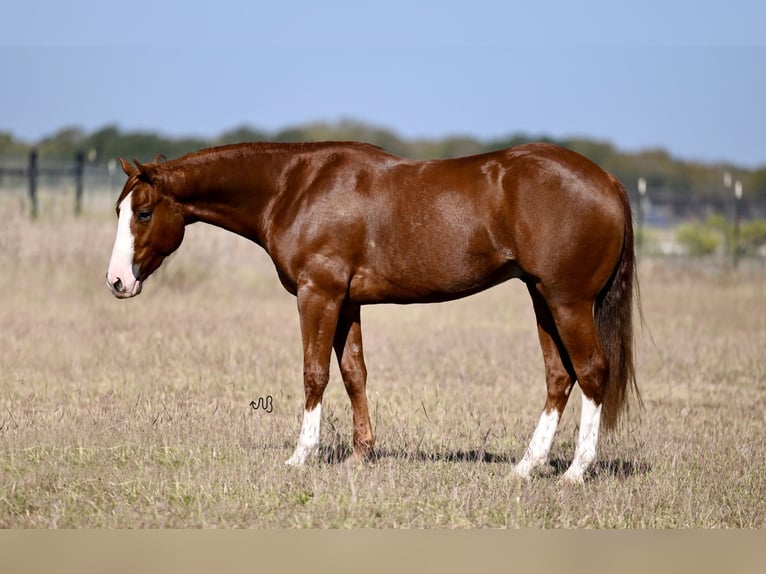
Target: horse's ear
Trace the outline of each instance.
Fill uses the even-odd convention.
[[[123,158],[120,158],[120,163],[124,173],[130,177],[138,171],[137,169]]]
[[[133,160],[140,175],[141,179],[145,180],[146,182],[151,183],[153,178],[154,172],[153,166],[146,164],[142,164],[135,159]]]

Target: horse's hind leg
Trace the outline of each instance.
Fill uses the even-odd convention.
[[[573,366],[576,377],[582,391],[582,405],[578,441],[573,461],[563,477],[566,481],[579,483],[583,481],[585,472],[596,458],[602,404],[609,373],[609,366],[600,344],[593,315],[593,302],[586,299],[575,303],[552,305],[551,309],[561,338]]]
[[[363,355],[362,339],[360,317],[360,306],[344,302],[340,315],[334,341],[334,346],[343,381],[353,409],[353,452],[352,459],[359,460],[365,460],[372,451],[374,438],[369,416],[366,392],[366,381],[367,373]]]
[[[544,408],[533,436],[523,458],[515,467],[515,474],[527,479],[536,470],[547,464],[549,453],[558,424],[567,402],[575,378],[573,368],[559,336],[557,328],[548,305],[533,284],[527,284],[528,289],[533,302],[537,323],[537,328],[545,366],[547,396]]]

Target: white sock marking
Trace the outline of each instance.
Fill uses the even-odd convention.
[[[321,417],[321,402],[313,410],[304,412],[301,430],[297,445],[293,454],[285,463],[292,466],[302,466],[309,457],[317,452],[319,444]]]
[[[562,478],[572,483],[582,483],[584,479],[584,473],[596,458],[598,436],[600,423],[601,409],[602,405],[597,406],[595,402],[583,395],[582,400],[581,418],[579,432],[578,443],[572,463]]]
[[[515,469],[516,474],[524,478],[529,478],[533,470],[546,463],[559,420],[559,413],[555,408],[548,412],[543,412],[539,420],[538,424],[528,447],[523,458],[517,465]]]

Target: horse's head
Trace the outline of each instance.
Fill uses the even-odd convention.
[[[184,218],[179,205],[173,198],[163,193],[161,179],[158,175],[156,164],[142,165],[137,162],[135,167],[121,158],[122,168],[129,177],[117,202],[118,225],[116,237],[106,277],[107,285],[117,298],[133,297],[141,292],[142,284],[161,264],[164,259],[179,247],[184,235]]]

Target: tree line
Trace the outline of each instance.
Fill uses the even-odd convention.
[[[742,182],[747,193],[766,194],[766,166],[756,170],[745,169],[735,165],[703,163],[679,160],[660,148],[631,153],[622,151],[609,142],[584,138],[554,138],[524,134],[513,134],[500,139],[482,140],[468,136],[455,136],[436,139],[404,139],[391,130],[357,121],[347,120],[335,123],[312,123],[270,132],[247,126],[241,126],[225,132],[214,138],[172,138],[153,132],[123,131],[116,125],[109,125],[90,133],[78,128],[65,128],[33,144],[17,140],[12,134],[0,132],[0,158],[24,158],[34,146],[42,159],[71,160],[79,150],[84,152],[90,163],[103,163],[119,157],[150,161],[160,153],[170,159],[211,146],[250,141],[271,141],[278,142],[297,141],[350,140],[363,141],[377,145],[394,154],[413,159],[434,159],[476,154],[533,141],[545,141],[565,146],[586,156],[617,176],[632,193],[639,178],[645,178],[649,190],[664,190],[701,195],[715,195],[723,192],[723,172]]]

